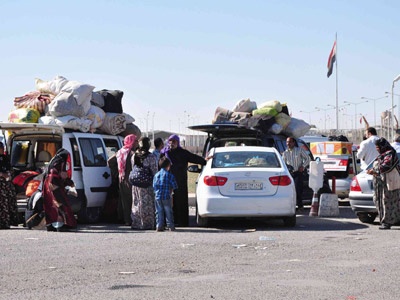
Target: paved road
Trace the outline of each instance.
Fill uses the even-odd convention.
[[[76,233],[65,233],[33,231],[20,227],[0,231],[0,299],[347,299],[399,299],[399,242],[400,226],[387,231],[379,231],[376,225],[361,224],[348,207],[341,205],[339,218],[308,217],[308,211],[298,216],[296,228],[285,228],[280,220],[257,221],[251,220],[219,221],[210,228],[200,228],[195,225],[194,208],[191,209],[190,228],[180,228],[175,232],[133,231],[126,227],[114,224],[81,225]]]

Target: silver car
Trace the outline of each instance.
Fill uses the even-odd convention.
[[[372,224],[378,214],[376,207],[373,201],[373,176],[366,173],[367,170],[372,168],[374,162],[371,162],[366,169],[359,173],[358,175],[354,176],[351,183],[349,196],[351,208],[356,214],[360,221],[364,223],[368,223]],[[400,153],[397,154],[400,160]]]

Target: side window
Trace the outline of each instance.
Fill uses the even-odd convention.
[[[73,165],[75,167],[82,167],[81,162],[79,151],[79,148],[77,143],[76,138],[70,138],[70,142],[72,151]]]
[[[275,140],[275,146],[279,153],[281,154],[285,151],[287,147],[286,142],[286,140]]]
[[[313,156],[309,148],[306,143],[301,140],[297,140],[298,147],[303,148],[310,157],[311,160],[313,160]]]
[[[83,164],[86,166],[107,166],[107,159],[104,147],[101,140],[97,138],[79,138],[79,140],[80,148],[84,150],[82,154],[83,158]]]
[[[107,159],[114,155],[120,148],[120,147],[117,140],[115,139],[108,139],[104,138],[103,140],[105,144],[106,148]]]
[[[12,145],[11,154],[11,159],[10,157],[12,167],[26,167],[28,164],[28,160],[29,148],[31,144],[30,141],[14,141]]]

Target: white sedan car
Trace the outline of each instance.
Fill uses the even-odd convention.
[[[274,148],[253,146],[234,146],[230,147],[211,148],[209,155],[211,157],[203,168],[199,176],[196,189],[196,218],[199,226],[207,226],[210,218],[227,217],[277,217],[283,219],[285,226],[292,227],[296,225],[296,195],[294,182],[287,167],[278,151]],[[196,172],[197,166],[190,166],[189,171]]]

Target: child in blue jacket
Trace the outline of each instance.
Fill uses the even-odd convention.
[[[164,231],[164,215],[166,220],[167,226],[170,231],[175,231],[175,227],[173,215],[172,204],[172,191],[178,188],[176,180],[173,174],[169,172],[171,164],[168,158],[164,156],[159,160],[160,171],[156,173],[153,179],[153,187],[155,194],[156,218],[156,232]]]

